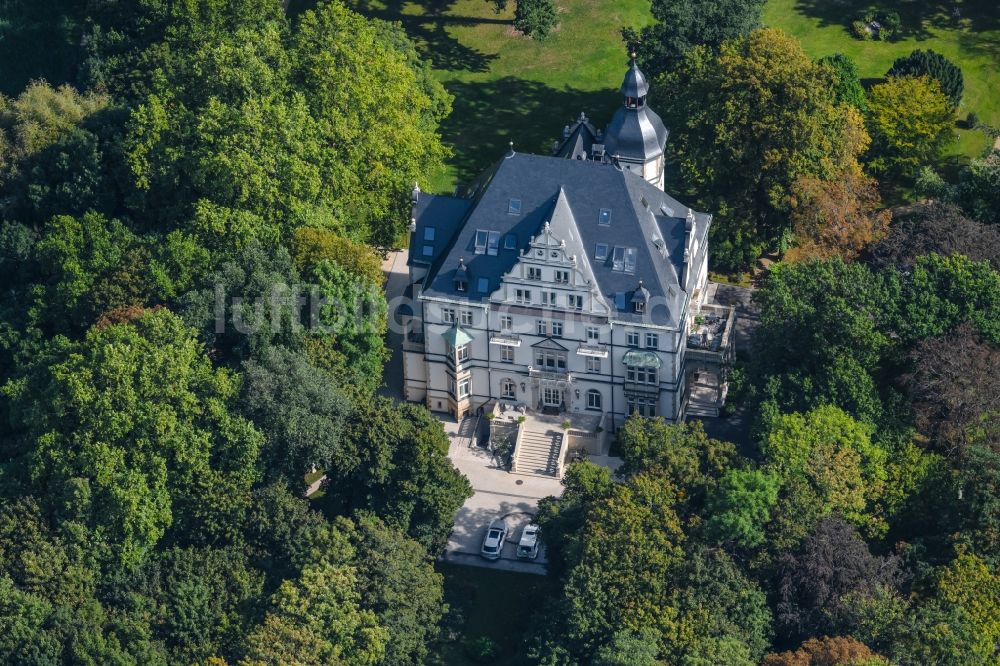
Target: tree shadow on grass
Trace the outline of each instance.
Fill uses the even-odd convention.
[[[422,56],[437,70],[480,72],[488,71],[489,65],[497,56],[480,52],[463,44],[448,34],[446,27],[455,25],[470,26],[487,23],[508,24],[507,19],[453,16],[448,14],[456,0],[422,0],[418,14],[404,12],[405,5],[412,4],[398,0],[384,0],[378,3],[367,0],[346,0],[347,7],[368,17],[402,24],[403,28],[416,45]],[[292,0],[288,11],[290,16],[295,16],[315,6],[317,0]]]
[[[454,97],[452,114],[442,123],[441,131],[444,142],[452,148],[454,155],[450,161],[460,183],[468,184],[509,149],[512,140],[516,151],[546,155],[550,154],[553,142],[561,138],[564,126],[573,121],[584,111],[598,127],[604,128],[620,102],[615,91],[585,91],[569,88],[557,89],[538,82],[512,77],[506,77],[490,82],[445,81],[445,86]]]
[[[901,29],[894,39],[927,39],[933,36],[929,29],[962,28],[977,32],[997,29],[1000,25],[1000,14],[996,8],[996,0],[797,0],[796,10],[803,15],[818,19],[821,26],[839,25],[850,35],[852,22],[868,9],[898,12],[901,20]]]

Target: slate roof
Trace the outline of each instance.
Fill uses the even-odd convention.
[[[435,251],[433,264],[424,282],[424,295],[482,301],[500,286],[501,277],[515,266],[521,251],[527,248],[530,240],[550,220],[552,233],[567,241],[567,251],[590,265],[600,292],[615,309],[614,319],[622,321],[648,321],[661,325],[679,326],[683,301],[683,249],[688,208],[637,175],[610,164],[510,152],[481,178],[480,187],[467,199],[422,196],[413,214],[417,219],[410,255],[423,244],[423,229],[432,225],[445,243],[444,228],[456,229],[446,247]],[[614,246],[637,248],[635,273],[611,270],[611,253]],[[474,253],[476,230],[500,232],[500,248],[495,256]],[[631,299],[641,280],[654,303],[645,316],[631,312]],[[453,280],[462,258],[469,274],[469,292],[456,292]],[[695,212],[693,232],[703,241],[712,216]],[[595,255],[597,243],[609,245],[608,260],[598,261]],[[521,200],[521,214],[508,213],[508,201],[513,198]],[[603,226],[598,223],[602,208],[611,211],[610,225]],[[462,209],[464,200],[467,212],[463,223],[456,223],[455,217]],[[505,249],[506,235],[514,234],[513,249]],[[486,291],[478,290],[480,278],[485,279]]]
[[[620,88],[620,92],[623,96],[628,97],[637,98],[644,97],[648,94],[649,86],[645,76],[638,67],[636,62],[633,58],[630,68],[627,72]]]
[[[568,131],[568,135],[561,142],[557,142],[553,154],[558,157],[569,159],[587,159],[591,157],[593,145],[601,143],[601,134],[594,125],[593,126],[582,112],[580,118],[572,125],[566,127],[564,133]]]
[[[432,195],[420,193],[418,201],[414,207],[413,214],[417,228],[411,233],[410,258],[411,263],[430,264],[440,256],[461,225],[474,201],[466,198]],[[426,227],[433,227],[433,239],[427,240]],[[430,254],[425,254],[425,248],[430,248]]]
[[[644,162],[654,159],[664,154],[668,132],[660,117],[646,105],[638,108],[620,107],[614,114],[605,134],[605,147],[607,156],[612,157],[618,156]]]

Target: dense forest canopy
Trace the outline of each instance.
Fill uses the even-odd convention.
[[[363,17],[333,0],[288,18],[277,0],[18,1],[0,7],[0,479],[0,664],[415,665],[432,662],[449,612],[435,565],[471,486],[448,459],[448,437],[427,409],[380,398],[388,316],[379,257],[405,230],[410,193],[448,154],[437,129],[452,103],[400,26]],[[1000,162],[995,152],[970,161],[946,181],[933,167],[951,138],[962,73],[934,53],[902,58],[885,81],[865,86],[846,55],[811,60],[793,37],[760,26],[760,0],[654,2],[654,25],[625,35],[664,98],[676,186],[716,217],[711,248],[718,266],[743,269],[768,251],[781,254],[754,292],[760,320],[750,354],[731,370],[731,398],[749,414],[752,433],[740,446],[708,436],[698,421],[676,425],[632,415],[617,435],[624,465],[615,472],[584,461],[567,467],[563,495],[542,500],[537,518],[548,550],[551,594],[537,601],[524,658],[543,665],[996,666],[1000,661]],[[933,200],[886,210],[883,193],[911,186]],[[323,499],[306,501],[307,474],[326,473]],[[551,24],[554,5],[522,1],[522,13],[538,10]],[[310,312],[299,297],[323,303]]]

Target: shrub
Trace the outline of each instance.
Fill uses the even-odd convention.
[[[969,129],[973,129],[977,128],[980,124],[980,120],[978,115],[974,112],[969,112],[966,119],[966,127]]]
[[[901,20],[899,14],[893,10],[880,14],[878,20],[881,26],[879,33],[878,38],[882,40],[887,40],[898,33],[901,27]]]
[[[852,23],[852,32],[858,39],[867,40],[872,38],[871,32],[866,21],[857,20]]]

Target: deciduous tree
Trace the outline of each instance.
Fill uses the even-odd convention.
[[[833,89],[835,100],[839,103],[848,104],[863,112],[867,107],[866,94],[861,84],[859,71],[856,63],[847,55],[839,53],[819,58],[819,63],[829,68],[835,77]]]
[[[930,49],[926,50],[916,49],[908,55],[896,59],[886,75],[888,77],[915,77],[926,76],[937,82],[941,90],[949,100],[953,109],[958,107],[964,91],[964,79],[961,69],[942,55]]]
[[[925,76],[916,77],[902,76],[893,78],[872,88],[869,95],[868,112],[868,126],[872,141],[867,159],[871,169],[877,173],[893,176],[915,176],[922,166],[935,163],[947,145],[954,140],[954,116],[950,103],[935,81]]]
[[[828,68],[811,60],[794,39],[778,30],[757,30],[749,36],[725,43],[717,55],[702,47],[691,50],[683,60],[655,83],[657,88],[670,92],[670,103],[662,110],[672,133],[672,150],[682,186],[705,209],[715,211],[716,221],[713,226],[713,255],[720,266],[746,267],[767,250],[784,250],[792,231],[788,220],[794,182],[803,175],[831,181],[859,172],[858,159],[870,142],[859,113],[852,107],[835,102],[832,77]]]
[[[892,213],[882,209],[876,181],[858,173],[850,173],[837,180],[822,180],[813,176],[803,176],[796,180],[792,188],[791,218],[797,246],[788,252],[788,258],[841,256],[849,260],[854,258],[870,244],[879,240],[886,234]]]
[[[129,323],[90,330],[82,342],[57,341],[27,379],[4,389],[17,405],[16,411],[25,431],[21,451],[30,474],[24,479],[25,491],[35,491],[56,520],[81,522],[93,531],[95,542],[105,545],[101,557],[112,568],[133,566],[143,561],[171,528],[177,541],[211,543],[233,538],[256,476],[255,465],[261,437],[251,424],[230,412],[237,385],[230,373],[213,369],[199,342],[178,317],[162,309],[143,313]]]
[[[722,0],[715,2],[652,0],[652,13],[656,22],[638,32],[631,29],[624,30],[623,35],[630,49],[637,51],[638,60],[647,75],[656,76],[669,71],[692,48],[701,45],[717,50],[725,41],[744,37],[760,25],[761,12],[764,4],[762,0]]]

